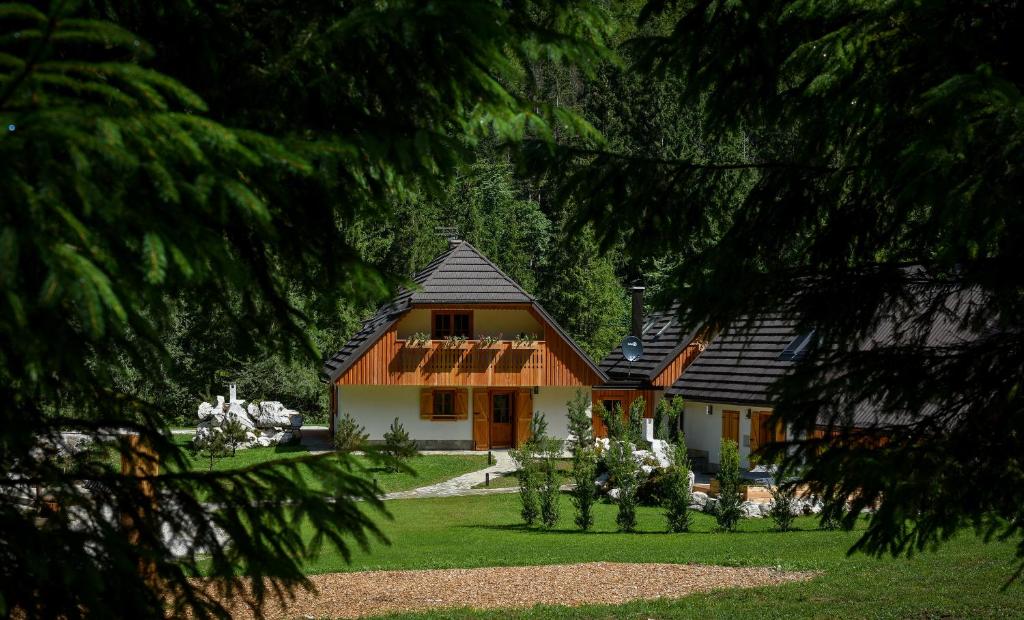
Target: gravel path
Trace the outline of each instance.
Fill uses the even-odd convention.
[[[311,576],[318,593],[300,593],[294,602],[284,607],[274,603],[267,605],[267,618],[353,618],[406,611],[421,611],[436,608],[526,608],[539,604],[576,606],[586,604],[619,604],[638,599],[675,598],[716,589],[766,586],[811,579],[817,573],[803,572],[786,572],[769,568],[733,567],[699,565],[604,563],[586,564],[405,571],[382,571],[326,574]],[[239,603],[233,611],[234,618],[252,618],[248,609]]]

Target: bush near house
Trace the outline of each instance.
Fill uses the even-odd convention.
[[[720,472],[716,475],[719,482],[719,494],[715,508],[715,516],[720,528],[726,531],[734,531],[742,516],[740,505],[742,501],[740,485],[741,481],[738,448],[737,443],[729,439],[723,439],[721,443]]]
[[[595,484],[595,478],[597,474],[597,457],[594,443],[592,422],[586,411],[590,400],[582,391],[577,391],[575,398],[567,404],[568,408],[569,431],[572,438],[570,445],[572,453],[572,479],[575,486],[571,492],[573,506],[575,510],[575,525],[585,531],[589,530],[593,524],[593,508],[597,498],[597,490]]]
[[[680,434],[678,440],[673,447],[673,464],[668,477],[665,502],[665,513],[668,531],[673,532],[683,532],[689,529],[692,518],[689,509],[691,498],[690,482],[689,478],[690,470],[685,437]]]
[[[334,441],[336,450],[340,453],[348,454],[352,452],[361,450],[365,447],[368,436],[363,426],[357,423],[350,413],[345,412],[340,417],[336,425]]]
[[[387,432],[383,436],[384,442],[383,453],[390,458],[387,467],[389,471],[398,471],[403,463],[418,454],[415,441],[411,439],[408,433],[396,416]]]

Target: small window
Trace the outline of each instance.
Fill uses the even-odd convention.
[[[433,317],[432,338],[438,340],[446,338],[450,336],[459,336],[469,339],[472,333],[472,316],[470,312],[457,312],[435,311]]]
[[[435,390],[433,393],[433,417],[455,417],[455,392],[452,390]]]
[[[623,411],[623,405],[621,400],[612,400],[603,400],[602,405],[606,412],[610,414],[615,412],[616,408]]]
[[[806,354],[808,349],[814,338],[815,330],[812,329],[810,332],[797,336],[784,350],[777,358],[782,361],[797,361],[803,358]]]

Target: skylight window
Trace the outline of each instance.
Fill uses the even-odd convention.
[[[814,338],[815,330],[812,329],[810,332],[797,336],[784,350],[777,359],[783,361],[797,361],[805,357],[807,351]]]

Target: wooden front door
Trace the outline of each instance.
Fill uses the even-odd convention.
[[[490,411],[488,394],[486,390],[474,390],[473,399],[473,435],[474,449],[479,450],[486,450],[490,448]]]
[[[781,431],[781,423],[770,424],[771,411],[752,412],[751,425],[751,452],[753,453],[766,444],[775,441],[780,441],[784,439],[784,435]]]
[[[739,445],[739,411],[724,410],[722,413],[722,439],[731,439]]]
[[[489,431],[491,448],[508,448],[513,447],[513,416],[515,401],[515,396],[513,392],[492,392],[490,396],[490,426]]]
[[[517,392],[515,400],[515,412],[514,416],[515,426],[515,446],[518,447],[528,440],[530,436],[533,410],[532,401],[533,392],[529,389],[522,389]]]

